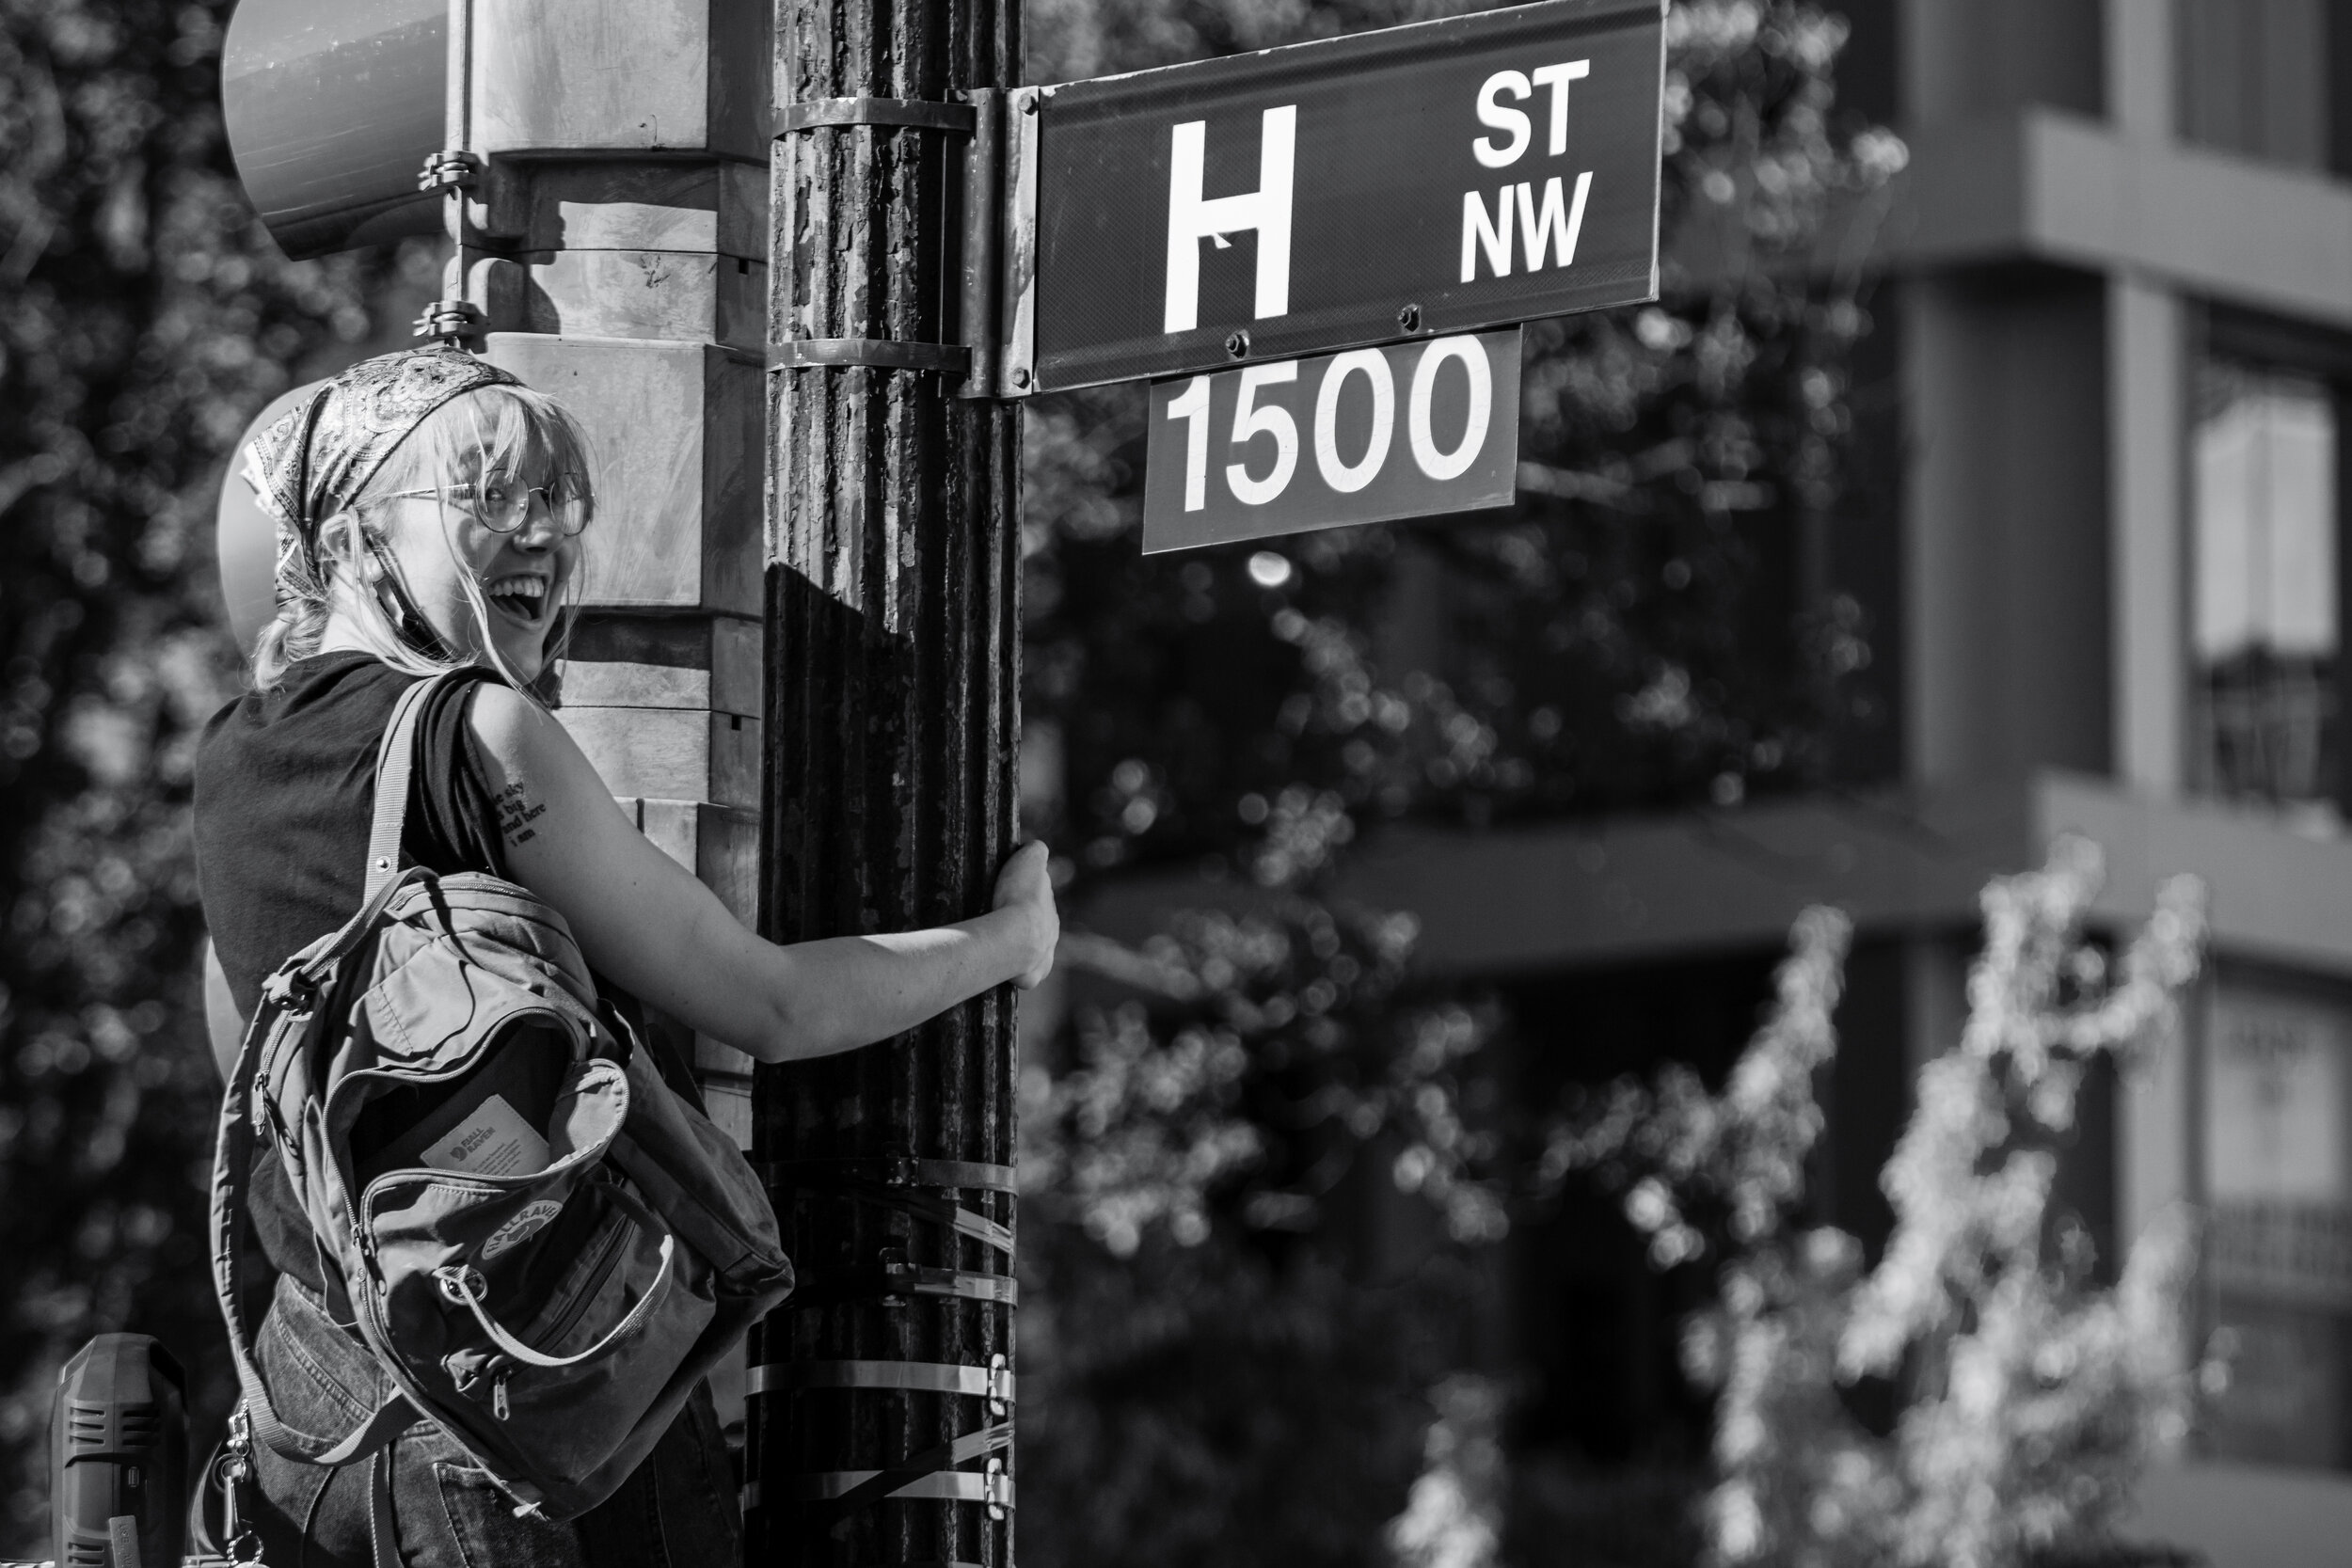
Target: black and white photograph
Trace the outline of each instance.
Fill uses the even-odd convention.
[[[0,1568],[2320,1568],[2352,1563],[2352,4],[2300,0],[0,0]]]

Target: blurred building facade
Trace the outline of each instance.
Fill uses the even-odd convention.
[[[2228,1333],[2235,1370],[2191,1461],[2147,1490],[2147,1532],[2206,1551],[2217,1568],[2326,1560],[2352,1534],[2352,747],[2347,747],[2345,428],[2352,380],[2352,8],[2307,0],[1844,0],[1853,35],[1838,70],[1841,105],[1900,131],[1912,153],[1897,197],[1834,225],[1820,265],[1866,267],[1874,328],[1854,392],[1860,439],[1851,500],[1821,544],[1817,592],[1851,594],[1875,622],[1863,722],[1840,737],[1836,788],[1732,810],[1469,835],[1391,836],[1360,855],[1350,892],[1422,914],[1423,963],[1503,984],[1536,1042],[1554,1019],[1563,1056],[1600,1040],[1629,1041],[1625,1062],[1576,1061],[1577,1077],[1736,1051],[1790,919],[1808,902],[1836,902],[1857,918],[1820,1216],[1877,1241],[1889,1223],[1875,1178],[1906,1113],[1913,1072],[1956,1038],[1983,879],[2037,863],[2051,834],[2075,830],[2106,847],[2106,911],[2122,927],[2145,916],[2163,877],[2193,871],[2210,886],[2214,954],[2179,1049],[2090,1098],[2066,1195],[2097,1235],[2106,1270],[2159,1207],[2185,1199],[2208,1214],[2201,1326]],[[1543,1373],[1529,1440],[1634,1455],[1645,1428],[1678,1418],[1669,1302],[1638,1263],[1552,1233],[1514,1243],[1518,1351]]]

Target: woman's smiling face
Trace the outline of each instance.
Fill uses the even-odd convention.
[[[543,492],[532,496],[528,516],[515,532],[501,534],[485,526],[467,486],[477,482],[469,472],[453,482],[449,499],[410,498],[390,503],[383,519],[383,539],[418,610],[452,651],[462,656],[479,655],[484,623],[498,654],[524,682],[535,680],[543,670],[564,594],[579,563],[580,541],[564,535]],[[488,614],[478,618],[466,586],[469,577],[480,591]],[[527,481],[492,475],[492,483],[521,484]]]
[[[509,395],[491,389],[455,398],[410,436],[416,444],[391,499],[382,503],[368,521],[419,610],[452,652],[464,658],[481,656],[484,630],[509,673],[528,684],[544,671],[567,592],[580,567],[581,540],[565,534],[550,489],[590,496],[583,451]],[[512,532],[500,532],[483,519],[500,515],[499,499],[528,491],[528,509]]]

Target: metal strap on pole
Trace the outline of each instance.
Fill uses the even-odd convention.
[[[767,1364],[751,1369],[749,1387],[754,1395],[818,1388],[876,1390],[967,1396],[1008,1406],[1014,1402],[1015,1378],[999,1355],[993,1367],[934,1363],[865,1360],[803,1361]]]
[[[884,1495],[892,1500],[923,1499],[986,1503],[993,1511],[1009,1511],[1014,1505],[1014,1478],[1000,1470],[978,1472],[946,1470],[927,1473]],[[842,1494],[824,1490],[829,1486],[848,1487],[898,1472],[841,1471],[786,1478],[786,1483],[778,1488],[787,1501],[823,1501],[834,1497],[844,1511],[864,1505],[863,1500],[852,1503]],[[746,1512],[763,1506],[764,1487],[756,1480],[741,1487],[740,1505]],[[921,1568],[914,1563],[891,1568]],[[957,1564],[953,1568],[974,1568],[968,1564]]]
[[[985,1503],[993,1510],[1012,1507],[1012,1480],[994,1457],[985,1472],[960,1471],[954,1467],[981,1457],[997,1455],[1011,1447],[1014,1433],[1010,1422],[1000,1422],[910,1457],[889,1469],[815,1472],[783,1478],[787,1497],[798,1501],[829,1503],[838,1516],[889,1497],[930,1498]]]
[[[778,138],[807,131],[861,127],[929,131],[969,138],[961,179],[964,198],[958,319],[962,343],[936,343],[855,338],[803,339],[771,345],[769,369],[863,367],[939,373],[962,382],[956,395],[970,398],[994,395],[995,322],[1000,221],[998,189],[1002,119],[1001,93],[977,88],[961,102],[870,97],[829,98],[785,105],[778,111],[772,134]]]
[[[888,1294],[937,1295],[1018,1306],[1018,1282],[1010,1277],[966,1271],[885,1262],[882,1274]]]
[[[932,1471],[914,1476],[893,1487],[888,1482],[904,1472],[853,1471],[818,1472],[790,1478],[786,1495],[793,1500],[806,1502],[831,1501],[839,1512],[847,1512],[883,1499],[923,1499],[985,1503],[997,1510],[1013,1507],[1013,1479],[1003,1471],[977,1472],[954,1470]]]
[[[783,1314],[852,1301],[883,1299],[895,1296],[948,1297],[1014,1306],[1018,1304],[1018,1281],[1011,1277],[961,1270],[913,1265],[897,1256],[894,1249],[885,1253],[879,1266],[847,1271],[810,1281],[793,1293],[777,1310]]]
[[[451,149],[432,153],[423,162],[418,182],[419,190],[443,192],[471,190],[479,185],[484,164],[478,155],[461,149]]]
[[[1015,1251],[1014,1233],[1010,1227],[972,1210],[960,1207],[952,1199],[898,1188],[852,1183],[834,1189],[850,1200],[906,1213],[950,1227],[955,1232],[1009,1256]]]
[[[429,302],[421,315],[412,325],[412,336],[451,340],[478,335],[485,318],[483,310],[471,302],[461,298],[443,298]]]
[[[783,106],[774,123],[774,135],[779,136],[805,130],[856,126],[920,129],[964,135],[974,135],[978,119],[972,103],[886,98],[846,97],[818,100]]]
[[[859,366],[966,375],[972,361],[972,350],[964,345],[856,338],[794,340],[769,346],[768,363],[769,370]]]

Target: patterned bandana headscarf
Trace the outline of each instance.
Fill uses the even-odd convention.
[[[342,372],[246,444],[242,476],[254,490],[259,505],[277,521],[279,564],[297,547],[315,569],[316,535],[321,523],[347,507],[394,448],[436,409],[458,395],[485,387],[522,385],[511,372],[446,344],[373,356]]]

